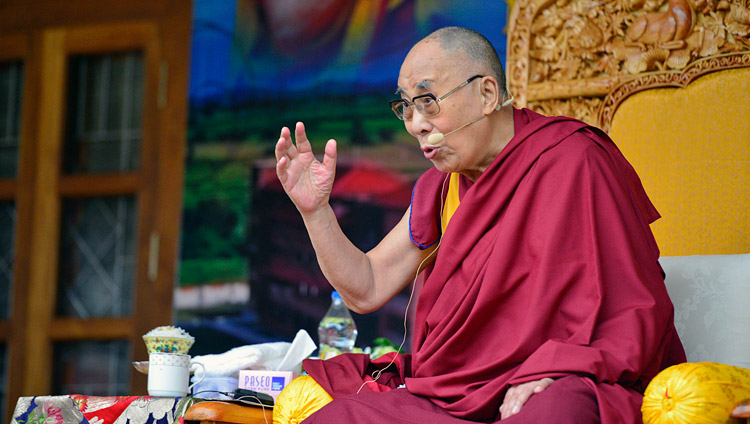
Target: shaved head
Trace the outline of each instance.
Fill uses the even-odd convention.
[[[430,41],[434,40],[438,41],[442,49],[447,53],[455,54],[459,53],[463,54],[470,60],[480,67],[492,72],[492,74],[497,80],[503,93],[507,93],[505,73],[496,50],[489,41],[481,34],[473,30],[467,28],[455,27],[446,27],[436,30],[421,41]]]

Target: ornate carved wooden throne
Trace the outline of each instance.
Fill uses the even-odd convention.
[[[599,127],[608,132],[637,170],[648,193],[664,217],[652,226],[664,255],[750,253],[750,60],[750,0],[517,0],[511,12],[508,39],[508,84],[518,104],[548,115],[568,115]]]
[[[747,272],[750,242],[750,0],[517,0],[511,12],[508,39],[508,84],[519,105],[545,114],[572,116],[607,131],[640,175],[643,185],[663,218],[651,225],[663,255],[676,257],[661,259],[667,273],[667,286],[675,304],[678,328],[691,361],[727,361],[747,368],[749,342],[747,303]],[[730,359],[706,353],[722,338],[726,346],[739,352]],[[746,417],[750,414],[736,409],[734,417]],[[709,329],[709,325],[721,326],[720,330]]]

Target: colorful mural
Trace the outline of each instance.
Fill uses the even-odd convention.
[[[466,26],[481,32],[495,45],[501,57],[505,57],[505,26],[507,5],[501,0],[247,0],[196,0],[190,97],[194,108],[210,104],[228,106],[263,100],[293,100],[300,96],[350,96],[356,94],[392,92],[401,62],[409,48],[422,37],[440,27],[452,25]]]
[[[433,30],[450,25],[465,26],[481,32],[495,45],[501,58],[505,58],[507,3],[498,0],[196,0],[192,48],[188,148],[181,269],[181,285],[228,281],[248,281],[247,247],[251,197],[251,168],[261,159],[270,157],[281,127],[304,121],[315,149],[331,137],[338,141],[341,155],[349,157],[394,157],[393,146],[405,146],[415,152],[415,158],[406,155],[404,161],[413,169],[425,169],[429,166],[404,130],[402,122],[394,117],[387,103],[392,99],[401,62],[412,45]]]

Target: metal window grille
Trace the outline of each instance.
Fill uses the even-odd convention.
[[[128,172],[139,168],[140,161],[140,144],[142,136],[142,116],[144,79],[143,56],[139,51],[114,54],[73,56],[70,61],[68,122],[65,140],[63,168],[66,173],[95,173]]]
[[[116,317],[131,315],[134,291],[136,211],[134,197],[120,197],[101,197],[82,199],[65,199],[63,203],[62,218],[57,312],[59,316],[66,316],[86,319],[100,317]]]

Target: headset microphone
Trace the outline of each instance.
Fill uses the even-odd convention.
[[[484,115],[467,123],[445,134],[439,132],[429,135],[427,139],[427,143],[433,145],[437,144],[444,140],[444,138],[463,128],[480,120],[486,117],[488,115]],[[504,102],[496,107],[495,111],[499,111],[502,107],[506,107],[512,103],[514,99],[512,95]]]

